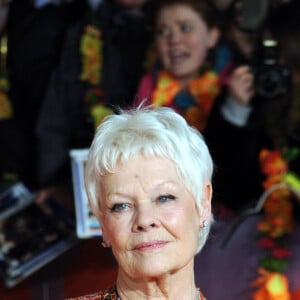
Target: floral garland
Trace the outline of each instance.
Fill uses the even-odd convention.
[[[168,72],[165,70],[158,72],[156,88],[153,93],[151,99],[152,104],[157,107],[162,106],[170,106],[174,105],[180,112],[182,114],[189,124],[195,127],[200,131],[204,129],[206,122],[214,101],[219,92],[219,79],[216,73],[210,70],[205,72],[200,76],[194,79],[189,82],[188,90],[190,94],[194,99],[191,101],[190,99],[178,102],[176,97],[181,90],[181,86],[178,80]]]
[[[253,300],[292,300],[300,299],[300,289],[292,293],[289,289],[289,281],[287,277],[284,273],[288,266],[291,260],[292,254],[287,244],[289,236],[294,230],[295,222],[293,216],[293,205],[291,201],[295,194],[294,192],[300,193],[300,179],[293,173],[289,169],[289,162],[296,157],[299,153],[298,149],[292,149],[270,151],[263,148],[260,154],[259,159],[262,171],[266,178],[263,183],[263,188],[265,189],[263,211],[264,209],[264,216],[262,220],[258,222],[259,241],[258,242],[259,247],[266,249],[267,255],[259,260],[260,267],[258,271],[259,276],[253,283],[256,290],[253,294]]]
[[[13,111],[11,101],[8,96],[8,92],[10,87],[10,84],[7,70],[6,66],[7,50],[7,38],[5,34],[1,36],[1,43],[0,48],[1,58],[0,79],[0,120],[10,119],[13,115]]]
[[[105,105],[105,95],[103,90],[101,87],[103,60],[103,34],[98,25],[97,24],[97,16],[92,13],[91,22],[84,27],[84,31],[81,37],[80,44],[80,48],[82,68],[79,79],[88,83],[89,87],[84,96],[84,103],[86,108],[86,112],[92,117],[95,130],[106,116],[113,113],[112,109]],[[153,48],[149,47],[143,67],[147,69],[153,66],[156,59]]]
[[[84,102],[86,106],[87,113],[93,118],[94,128],[98,126],[106,116],[112,114],[113,110],[108,107],[104,105],[104,91],[100,88],[102,69],[102,63],[103,59],[102,54],[103,47],[102,34],[101,30],[95,25],[91,24],[85,25],[83,36],[82,34],[80,45],[80,52],[82,56],[82,68],[81,73],[79,77],[81,81],[85,81],[90,85],[84,97]]]

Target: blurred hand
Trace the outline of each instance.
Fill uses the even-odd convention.
[[[73,194],[71,190],[64,186],[52,186],[50,187],[44,188],[39,191],[38,191],[37,195],[35,199],[36,203],[41,204],[45,203],[46,200],[50,198],[54,199],[57,203],[61,204],[61,205],[70,210],[73,210],[74,208]]]
[[[55,187],[47,187],[49,188],[42,189],[39,191],[36,197],[36,199],[35,201],[39,204],[43,203],[45,202],[47,198],[55,197],[55,195],[57,192],[57,188]]]
[[[254,76],[251,72],[251,70],[249,66],[240,66],[235,69],[232,74],[228,82],[228,86],[229,96],[234,100],[241,104],[246,105],[248,105],[255,94],[254,81]]]

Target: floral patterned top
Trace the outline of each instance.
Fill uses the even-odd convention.
[[[67,300],[109,300],[121,300],[121,299],[117,292],[117,291],[115,284],[114,286],[99,292],[98,292],[88,295],[72,298],[64,299]],[[200,299],[198,300],[206,300],[200,291]]]

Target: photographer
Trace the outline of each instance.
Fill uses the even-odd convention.
[[[270,68],[277,72],[279,77],[279,84],[285,85],[285,89],[277,93],[273,93],[277,87],[273,86],[269,95],[261,93],[257,85],[259,74],[264,66],[264,61],[259,61],[258,57],[263,57],[263,48],[258,47],[260,41],[268,40],[272,37],[270,29],[271,17],[277,9],[272,8],[263,22],[258,22],[259,26],[256,31],[252,29],[247,31],[236,25],[236,20],[232,21],[228,43],[231,47],[232,53],[231,71],[228,77],[226,89],[217,102],[211,115],[205,134],[216,165],[216,173],[214,178],[215,188],[215,206],[216,212],[219,207],[228,209],[233,212],[237,212],[254,204],[262,192],[261,184],[262,178],[258,162],[259,154],[262,148],[284,148],[288,143],[286,122],[290,99],[290,87],[288,81],[288,74],[285,78],[283,71],[287,69],[280,65],[279,72],[277,68],[280,64],[276,61],[275,52],[272,53],[273,64]],[[244,36],[243,44],[237,39],[233,42],[233,31]],[[281,4],[278,11],[283,9],[291,4]],[[268,79],[259,83],[260,85],[269,84]],[[244,46],[248,42],[248,47],[239,47],[240,44]],[[242,51],[246,49],[250,52]]]

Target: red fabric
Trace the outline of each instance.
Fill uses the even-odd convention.
[[[144,99],[147,99],[146,104],[150,104],[151,102],[151,97],[153,92],[155,88],[155,84],[156,84],[153,74],[153,71],[148,71],[141,79],[141,80],[138,87],[135,99],[135,105],[137,105],[141,103]]]

